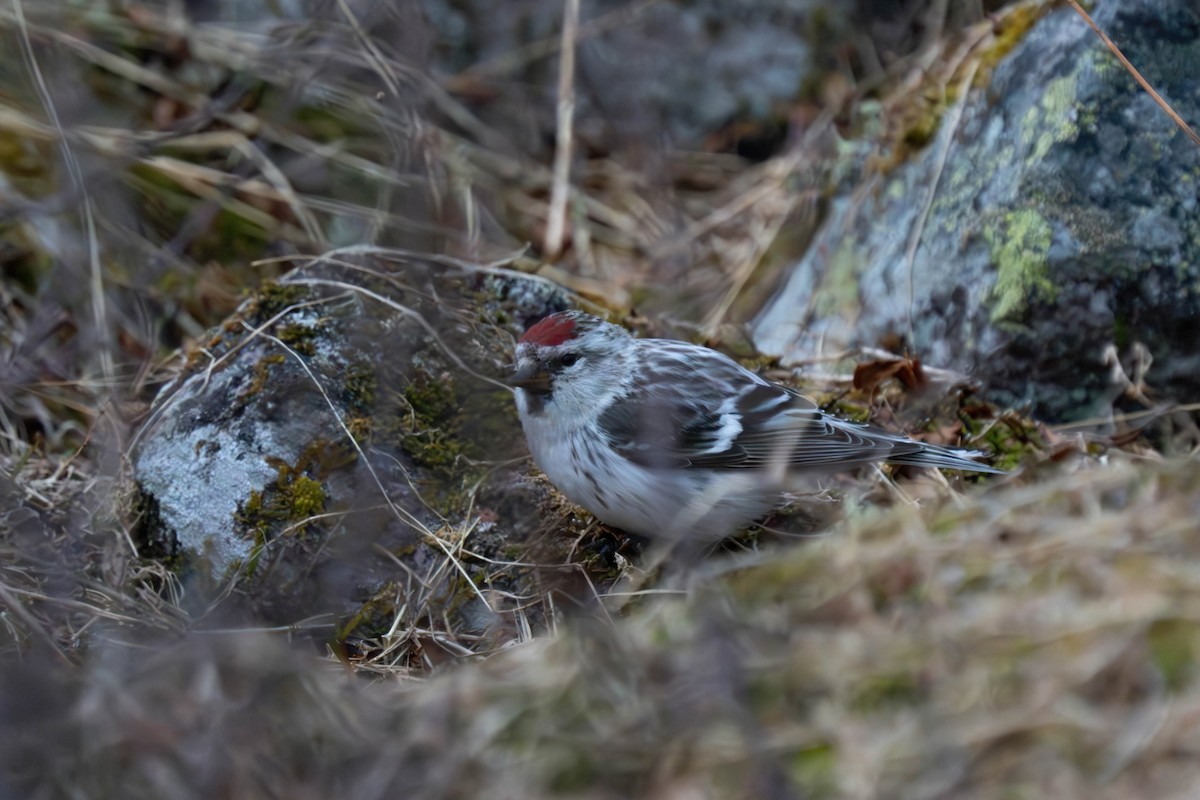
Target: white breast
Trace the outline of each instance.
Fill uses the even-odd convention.
[[[534,461],[567,498],[588,510],[604,522],[628,532],[655,538],[716,541],[748,526],[778,503],[780,488],[763,485],[765,476],[754,471],[721,470],[648,469],[624,459],[606,446],[600,434],[589,430],[583,422],[564,431],[549,423],[547,415],[531,412],[518,390],[518,408]]]

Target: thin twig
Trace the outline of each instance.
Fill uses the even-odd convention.
[[[1076,0],[1067,0],[1070,4],[1101,39],[1108,48],[1140,85],[1196,145],[1200,146],[1200,137],[1171,107],[1155,90],[1149,83],[1123,54],[1117,46],[1098,26],[1090,16],[1079,4]]]
[[[538,41],[532,42],[514,51],[474,64],[461,72],[442,81],[448,91],[461,91],[473,83],[482,79],[503,77],[517,71],[523,66],[551,55],[562,44],[562,37],[548,36]],[[665,0],[640,0],[632,4],[620,7],[592,19],[582,27],[576,41],[595,37],[632,23],[642,12],[655,5],[662,4]]]
[[[564,11],[558,90],[556,145],[553,173],[553,180],[543,249],[546,259],[551,260],[561,252],[566,224],[566,210],[570,189],[569,183],[573,136],[573,120],[575,108],[574,76],[575,68],[575,44],[577,35],[580,5],[579,0],[567,0]]]

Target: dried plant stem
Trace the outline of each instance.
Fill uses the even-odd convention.
[[[75,156],[30,42],[21,0],[13,0],[13,9],[20,36],[22,54],[34,80],[38,96],[56,132],[63,159],[74,186],[81,196],[81,218],[87,237],[91,303],[98,345],[97,349],[105,386],[114,386],[115,366],[113,355],[106,339],[106,332],[110,330],[105,294],[105,288],[95,223],[93,202],[85,183],[82,170]]]
[[[1067,0],[1070,4],[1101,39],[1108,48],[1140,85],[1196,145],[1200,146],[1200,137],[1171,107],[1155,90],[1149,83],[1123,54],[1117,46],[1099,27],[1090,16],[1079,4],[1076,0]]]
[[[556,146],[553,173],[553,179],[546,231],[543,248],[545,256],[549,261],[561,253],[566,223],[566,210],[570,187],[569,179],[573,133],[573,121],[575,106],[574,82],[575,60],[575,44],[578,33],[579,14],[580,6],[579,0],[567,0],[564,11],[558,92]]]

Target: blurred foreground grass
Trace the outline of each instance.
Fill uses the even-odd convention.
[[[675,592],[661,588],[630,599],[617,590],[592,608],[564,615],[555,634],[421,678],[363,681],[288,631],[162,631],[147,609],[93,615],[69,664],[35,641],[2,662],[0,760],[20,796],[293,797],[349,796],[510,797],[1047,797],[1184,797],[1196,785],[1200,714],[1200,474],[1193,461],[1135,463],[1120,455],[1109,463],[1059,469],[923,506],[859,507],[825,536],[800,544],[714,558]],[[10,630],[56,605],[70,615],[73,599],[25,595],[4,614]],[[8,542],[0,578],[6,601],[29,588]]]

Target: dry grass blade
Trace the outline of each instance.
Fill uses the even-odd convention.
[[[446,89],[450,91],[462,91],[481,78],[495,77],[517,70],[521,66],[535,60],[549,57],[562,47],[562,36],[546,38],[526,45],[520,49],[474,65],[444,81]],[[637,0],[632,3],[600,15],[583,25],[575,37],[575,41],[582,41],[629,24],[641,13],[664,0]]]
[[[543,247],[546,259],[552,261],[561,252],[566,228],[567,202],[570,192],[569,188],[575,105],[575,50],[579,24],[580,0],[567,0],[564,6],[559,72],[556,135],[553,174],[546,233]]]
[[[62,124],[31,44],[22,0],[14,0],[13,9],[24,58],[34,80],[40,100],[58,135],[59,146],[73,185],[83,199],[80,210],[87,238],[92,312],[99,341],[98,354],[103,375],[109,385],[113,384],[115,365],[106,332],[110,330],[104,279],[100,261],[99,245],[96,230],[94,206],[81,169]]]

